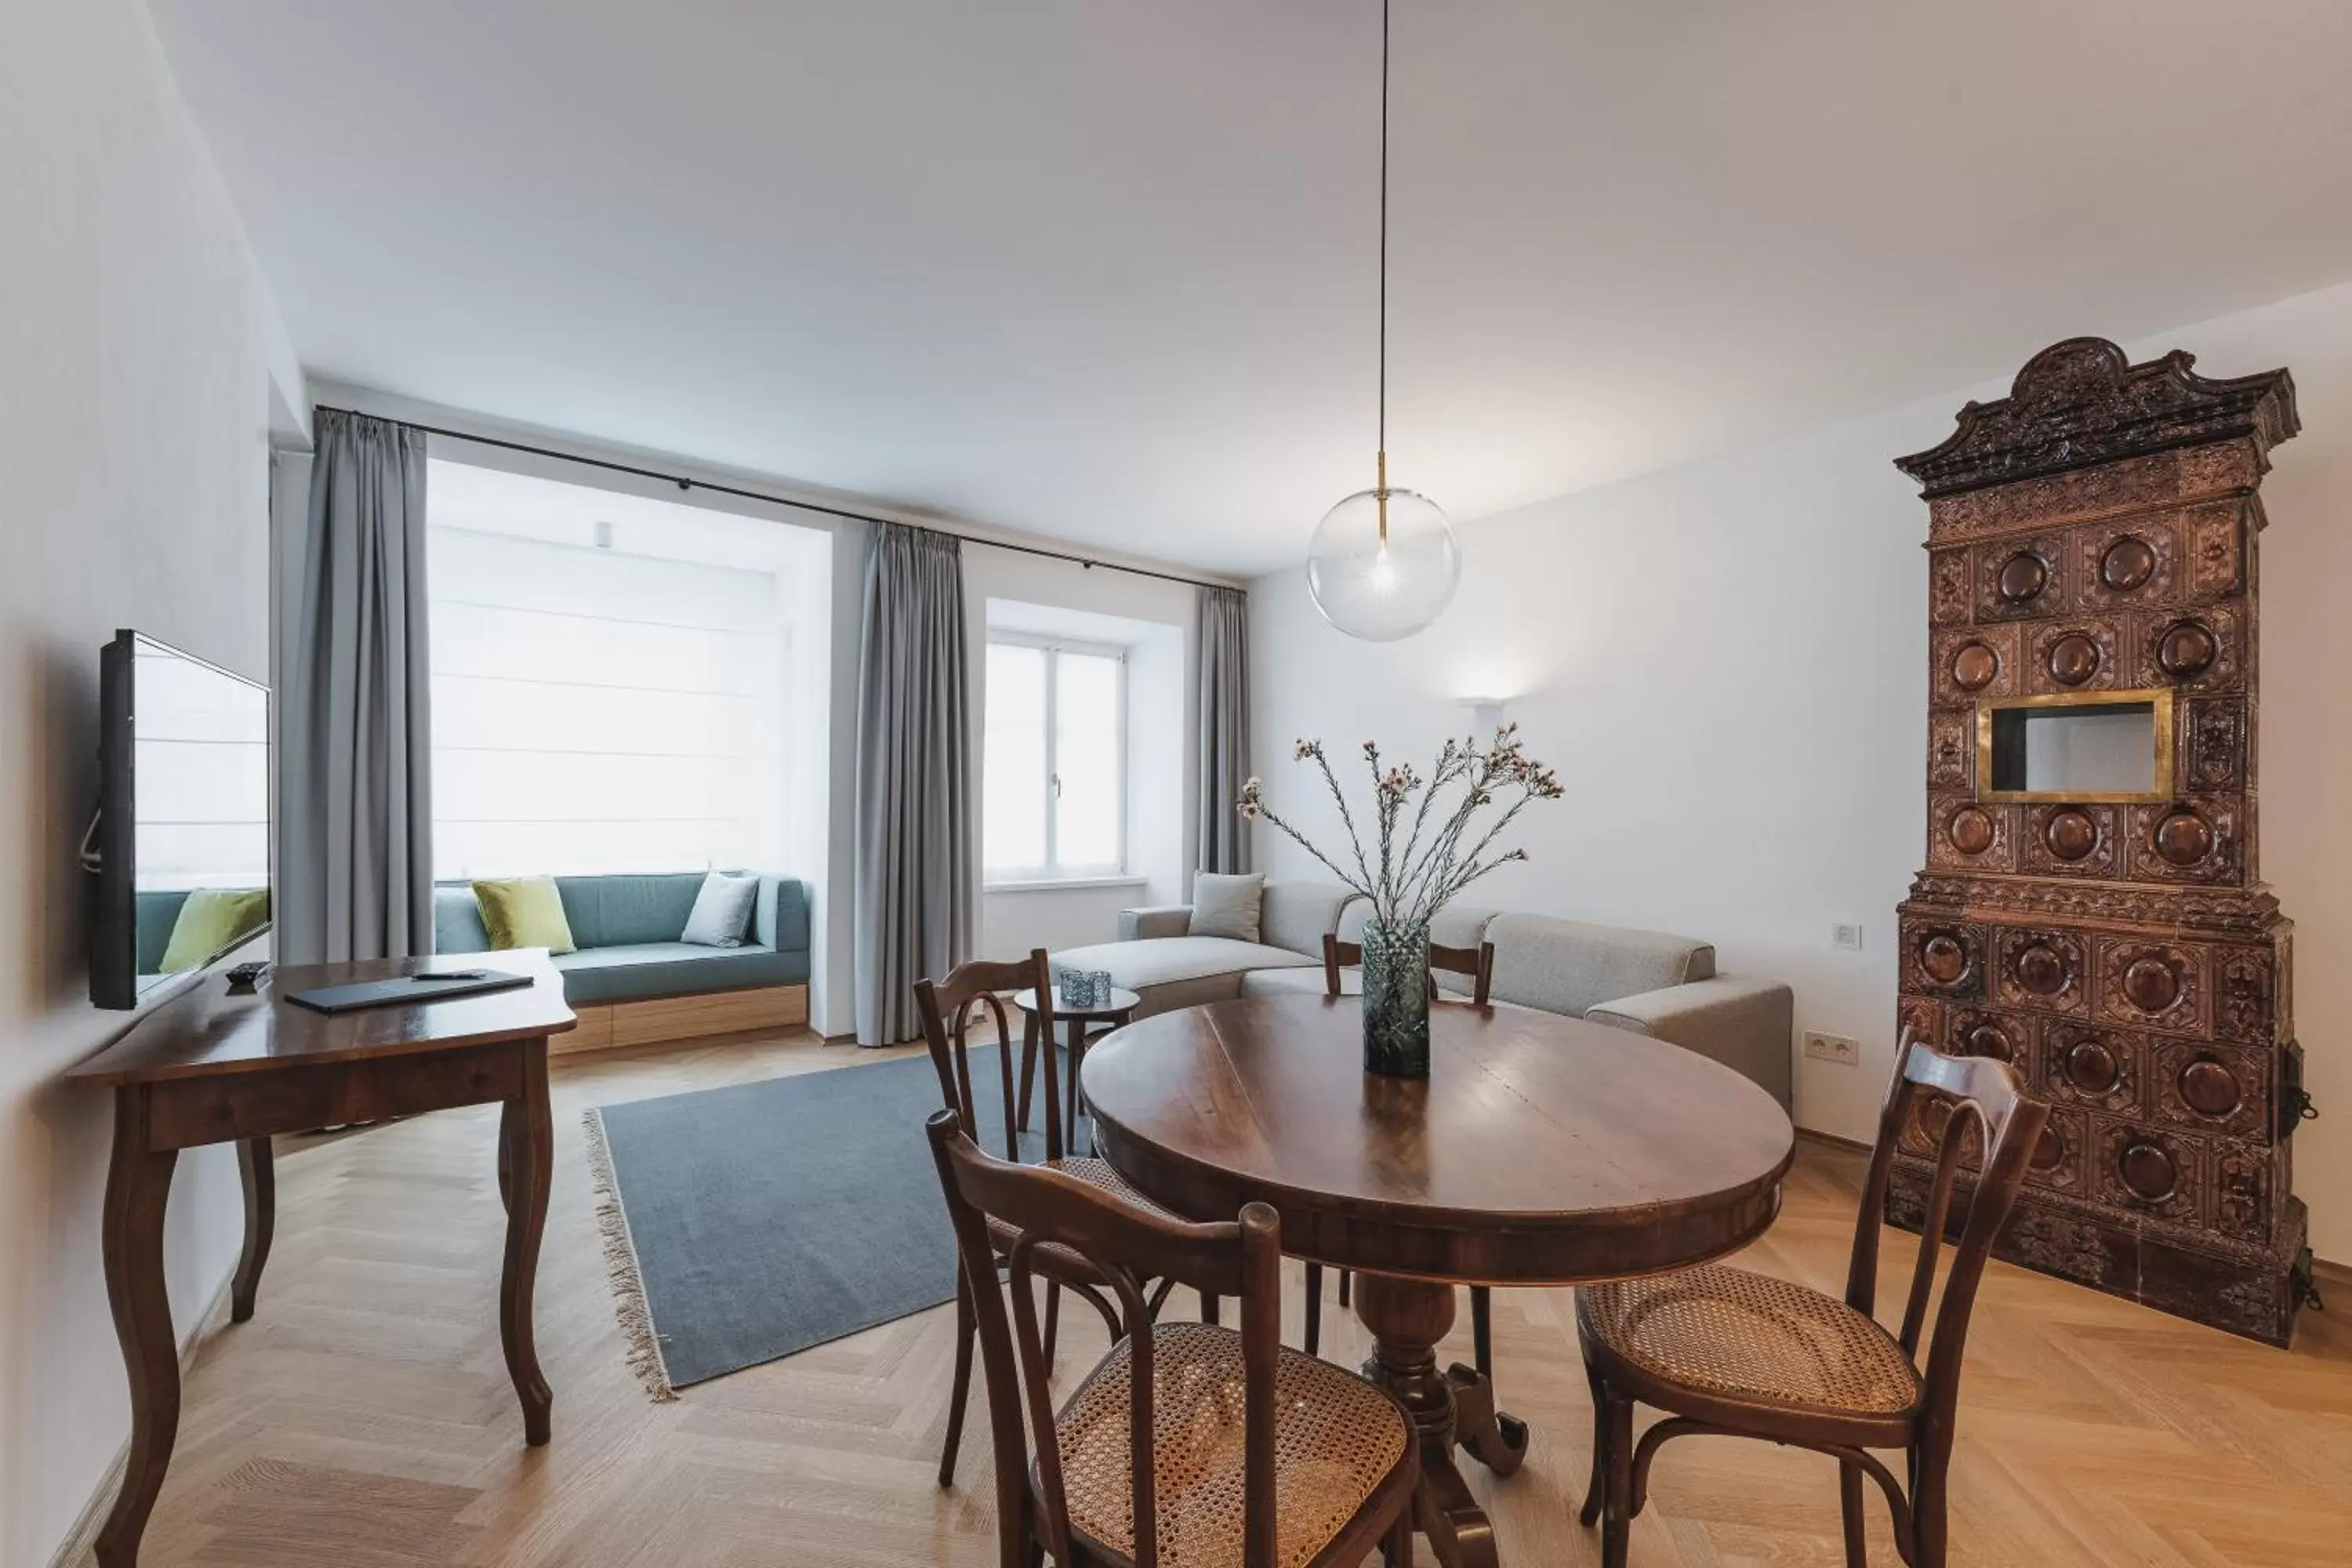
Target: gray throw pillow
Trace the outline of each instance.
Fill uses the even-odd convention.
[[[708,872],[679,940],[685,943],[726,948],[742,946],[759,889],[760,879],[756,873]]]
[[[1189,934],[1198,937],[1221,937],[1255,943],[1260,942],[1260,918],[1264,882],[1263,874],[1230,875],[1196,873]]]

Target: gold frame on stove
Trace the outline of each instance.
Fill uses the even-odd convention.
[[[2177,731],[2175,722],[2175,691],[2169,687],[2048,694],[1980,700],[1977,713],[1975,783],[1978,799],[1988,802],[2068,802],[2090,804],[2158,804],[2177,799]],[[1994,789],[1993,784],[1993,733],[1996,712],[2011,710],[2134,706],[2142,704],[2150,708],[2153,736],[2152,789],[2145,792],[2086,793]]]

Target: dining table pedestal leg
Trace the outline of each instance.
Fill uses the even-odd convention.
[[[1457,1443],[1496,1476],[1509,1476],[1520,1468],[1528,1449],[1529,1431],[1524,1420],[1496,1408],[1492,1378],[1457,1362],[1446,1373],[1455,1390]]]
[[[1492,1387],[1467,1368],[1439,1369],[1434,1352],[1455,1319],[1454,1288],[1447,1283],[1365,1272],[1356,1279],[1354,1307],[1376,1343],[1363,1374],[1395,1395],[1412,1417],[1420,1434],[1421,1476],[1413,1510],[1415,1526],[1445,1568],[1496,1568],[1497,1558],[1491,1521],[1467,1488],[1453,1455],[1456,1444],[1484,1437],[1461,1425],[1465,1414],[1494,1426]],[[1524,1456],[1525,1428],[1519,1427],[1519,1457]]]

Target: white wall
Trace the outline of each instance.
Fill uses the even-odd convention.
[[[1195,688],[1197,592],[1192,585],[968,542],[962,550],[971,670],[975,781],[983,777],[986,605],[992,598],[1117,618],[1167,631],[1141,636],[1129,644],[1129,869],[1137,880],[1123,885],[1032,889],[988,888],[982,892],[979,952],[992,958],[1018,955],[1038,946],[1056,949],[1111,940],[1121,908],[1185,901],[1197,856],[1198,694]]]
[[[1725,970],[1784,978],[1795,987],[1797,1024],[1862,1040],[1861,1068],[1799,1059],[1796,1111],[1801,1125],[1866,1140],[1892,1060],[1894,909],[1923,862],[1926,680],[1925,505],[1890,460],[1943,439],[1962,401],[2007,392],[1991,384],[1467,524],[1460,595],[1431,630],[1393,646],[1353,642],[1322,624],[1296,570],[1252,584],[1255,750],[1276,805],[1321,827],[1328,819],[1288,752],[1295,736],[1321,735],[1341,752],[1370,737],[1415,754],[1468,726],[1458,698],[1500,693],[1536,754],[1559,767],[1568,796],[1522,818],[1532,863],[1507,868],[1465,896],[1475,902],[1675,931],[1714,940]],[[2217,376],[2288,366],[2296,379],[2305,433],[2278,448],[2263,494],[2272,524],[2263,541],[2262,866],[2298,928],[2297,1012],[2311,1089],[2328,1114],[2297,1134],[2297,1177],[2321,1256],[2352,1260],[2352,819],[2351,620],[2338,609],[2352,567],[2352,294],[2351,284],[2129,344],[2136,360],[2180,345]],[[1261,826],[1260,862],[1282,874],[1306,874],[1305,857]],[[1829,926],[1851,920],[1866,927],[1861,953],[1832,950]]]
[[[1031,889],[995,886],[983,891],[980,942],[976,955],[997,960],[1021,958],[1041,946],[1054,952],[1106,942],[1115,937],[1118,914],[1124,910],[1168,901],[1150,893],[1142,882],[1119,882],[1096,886]]]
[[[273,411],[307,410],[299,368],[215,170],[170,79],[145,11],[135,0],[37,0],[12,6],[0,58],[0,1568],[36,1568],[49,1558],[128,1436],[127,1388],[104,1295],[98,1236],[111,1112],[107,1096],[56,1081],[131,1022],[86,1005],[86,900],[74,850],[94,803],[98,647],[119,626],[134,626],[257,679],[268,674],[268,455]],[[184,1337],[217,1294],[236,1255],[243,1215],[232,1155],[224,1148],[183,1157],[167,1218],[166,1276]]]

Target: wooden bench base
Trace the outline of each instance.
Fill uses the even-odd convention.
[[[629,1047],[708,1036],[805,1026],[808,1016],[807,986],[798,984],[577,1006],[578,1028],[551,1039],[551,1051],[561,1054]]]

